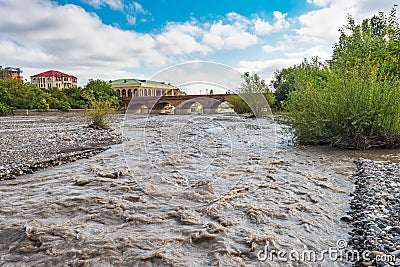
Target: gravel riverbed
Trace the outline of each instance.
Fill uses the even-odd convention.
[[[69,162],[82,158],[87,158],[105,150],[110,145],[121,143],[121,133],[117,130],[96,130],[86,127],[87,124],[85,116],[49,116],[23,117],[17,116],[15,117],[4,117],[0,118],[0,180],[9,179],[13,179],[26,173],[31,173],[36,170]],[[117,121],[119,117],[115,117]]]
[[[354,175],[355,181],[355,190],[352,194],[352,199],[350,203],[351,210],[348,216],[341,219],[351,222],[354,228],[350,233],[350,244],[358,251],[359,259],[355,266],[400,266],[400,164],[387,161],[356,160],[357,171]]]

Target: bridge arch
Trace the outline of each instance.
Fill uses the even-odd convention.
[[[164,101],[160,100],[153,105],[151,109],[151,113],[162,114],[168,114],[173,112],[175,108],[170,102],[166,101]]]
[[[148,113],[148,106],[146,104],[142,103],[134,103],[131,105],[129,105],[128,109],[129,113],[133,114],[137,114]]]

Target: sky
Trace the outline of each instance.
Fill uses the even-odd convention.
[[[303,59],[318,56],[323,60],[328,60],[331,56],[333,44],[338,41],[340,27],[346,24],[346,15],[351,14],[358,22],[382,11],[388,14],[394,5],[399,5],[400,0],[240,0],[76,0],[0,0],[0,65],[4,67],[20,67],[23,71],[24,78],[30,81],[30,76],[52,69],[76,76],[81,87],[91,79],[109,80],[128,78],[140,78],[149,79],[165,69],[178,64],[201,61],[214,62],[228,66],[242,73],[246,71],[257,73],[269,83],[275,71],[300,63]]]

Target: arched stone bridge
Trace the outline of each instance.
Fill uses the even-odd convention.
[[[191,108],[193,104],[197,102],[202,105],[203,109],[203,113],[211,114],[212,113],[218,113],[218,109],[221,103],[225,102],[225,100],[228,96],[232,96],[234,94],[214,94],[212,95],[180,95],[174,96],[166,95],[159,97],[153,97],[149,96],[145,97],[127,97],[122,99],[124,103],[127,108],[127,113],[168,113],[170,110],[170,108],[174,108],[174,114],[189,114],[192,112]]]

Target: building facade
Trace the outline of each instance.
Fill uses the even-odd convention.
[[[8,67],[2,68],[4,67],[0,66],[0,78],[4,80],[4,79],[8,79],[12,78],[13,79],[17,79],[22,81],[23,79],[22,73],[23,71],[19,68],[12,67]]]
[[[58,88],[62,89],[69,88],[77,88],[77,78],[74,76],[57,71],[53,70],[50,70],[45,72],[31,76],[31,83],[43,89],[47,89],[55,87]]]
[[[168,84],[164,82],[160,82],[148,80],[136,79],[117,79],[119,80],[110,81],[111,86],[117,93],[121,98],[142,97],[148,96],[179,95],[184,95],[185,93],[181,91],[178,87]]]

